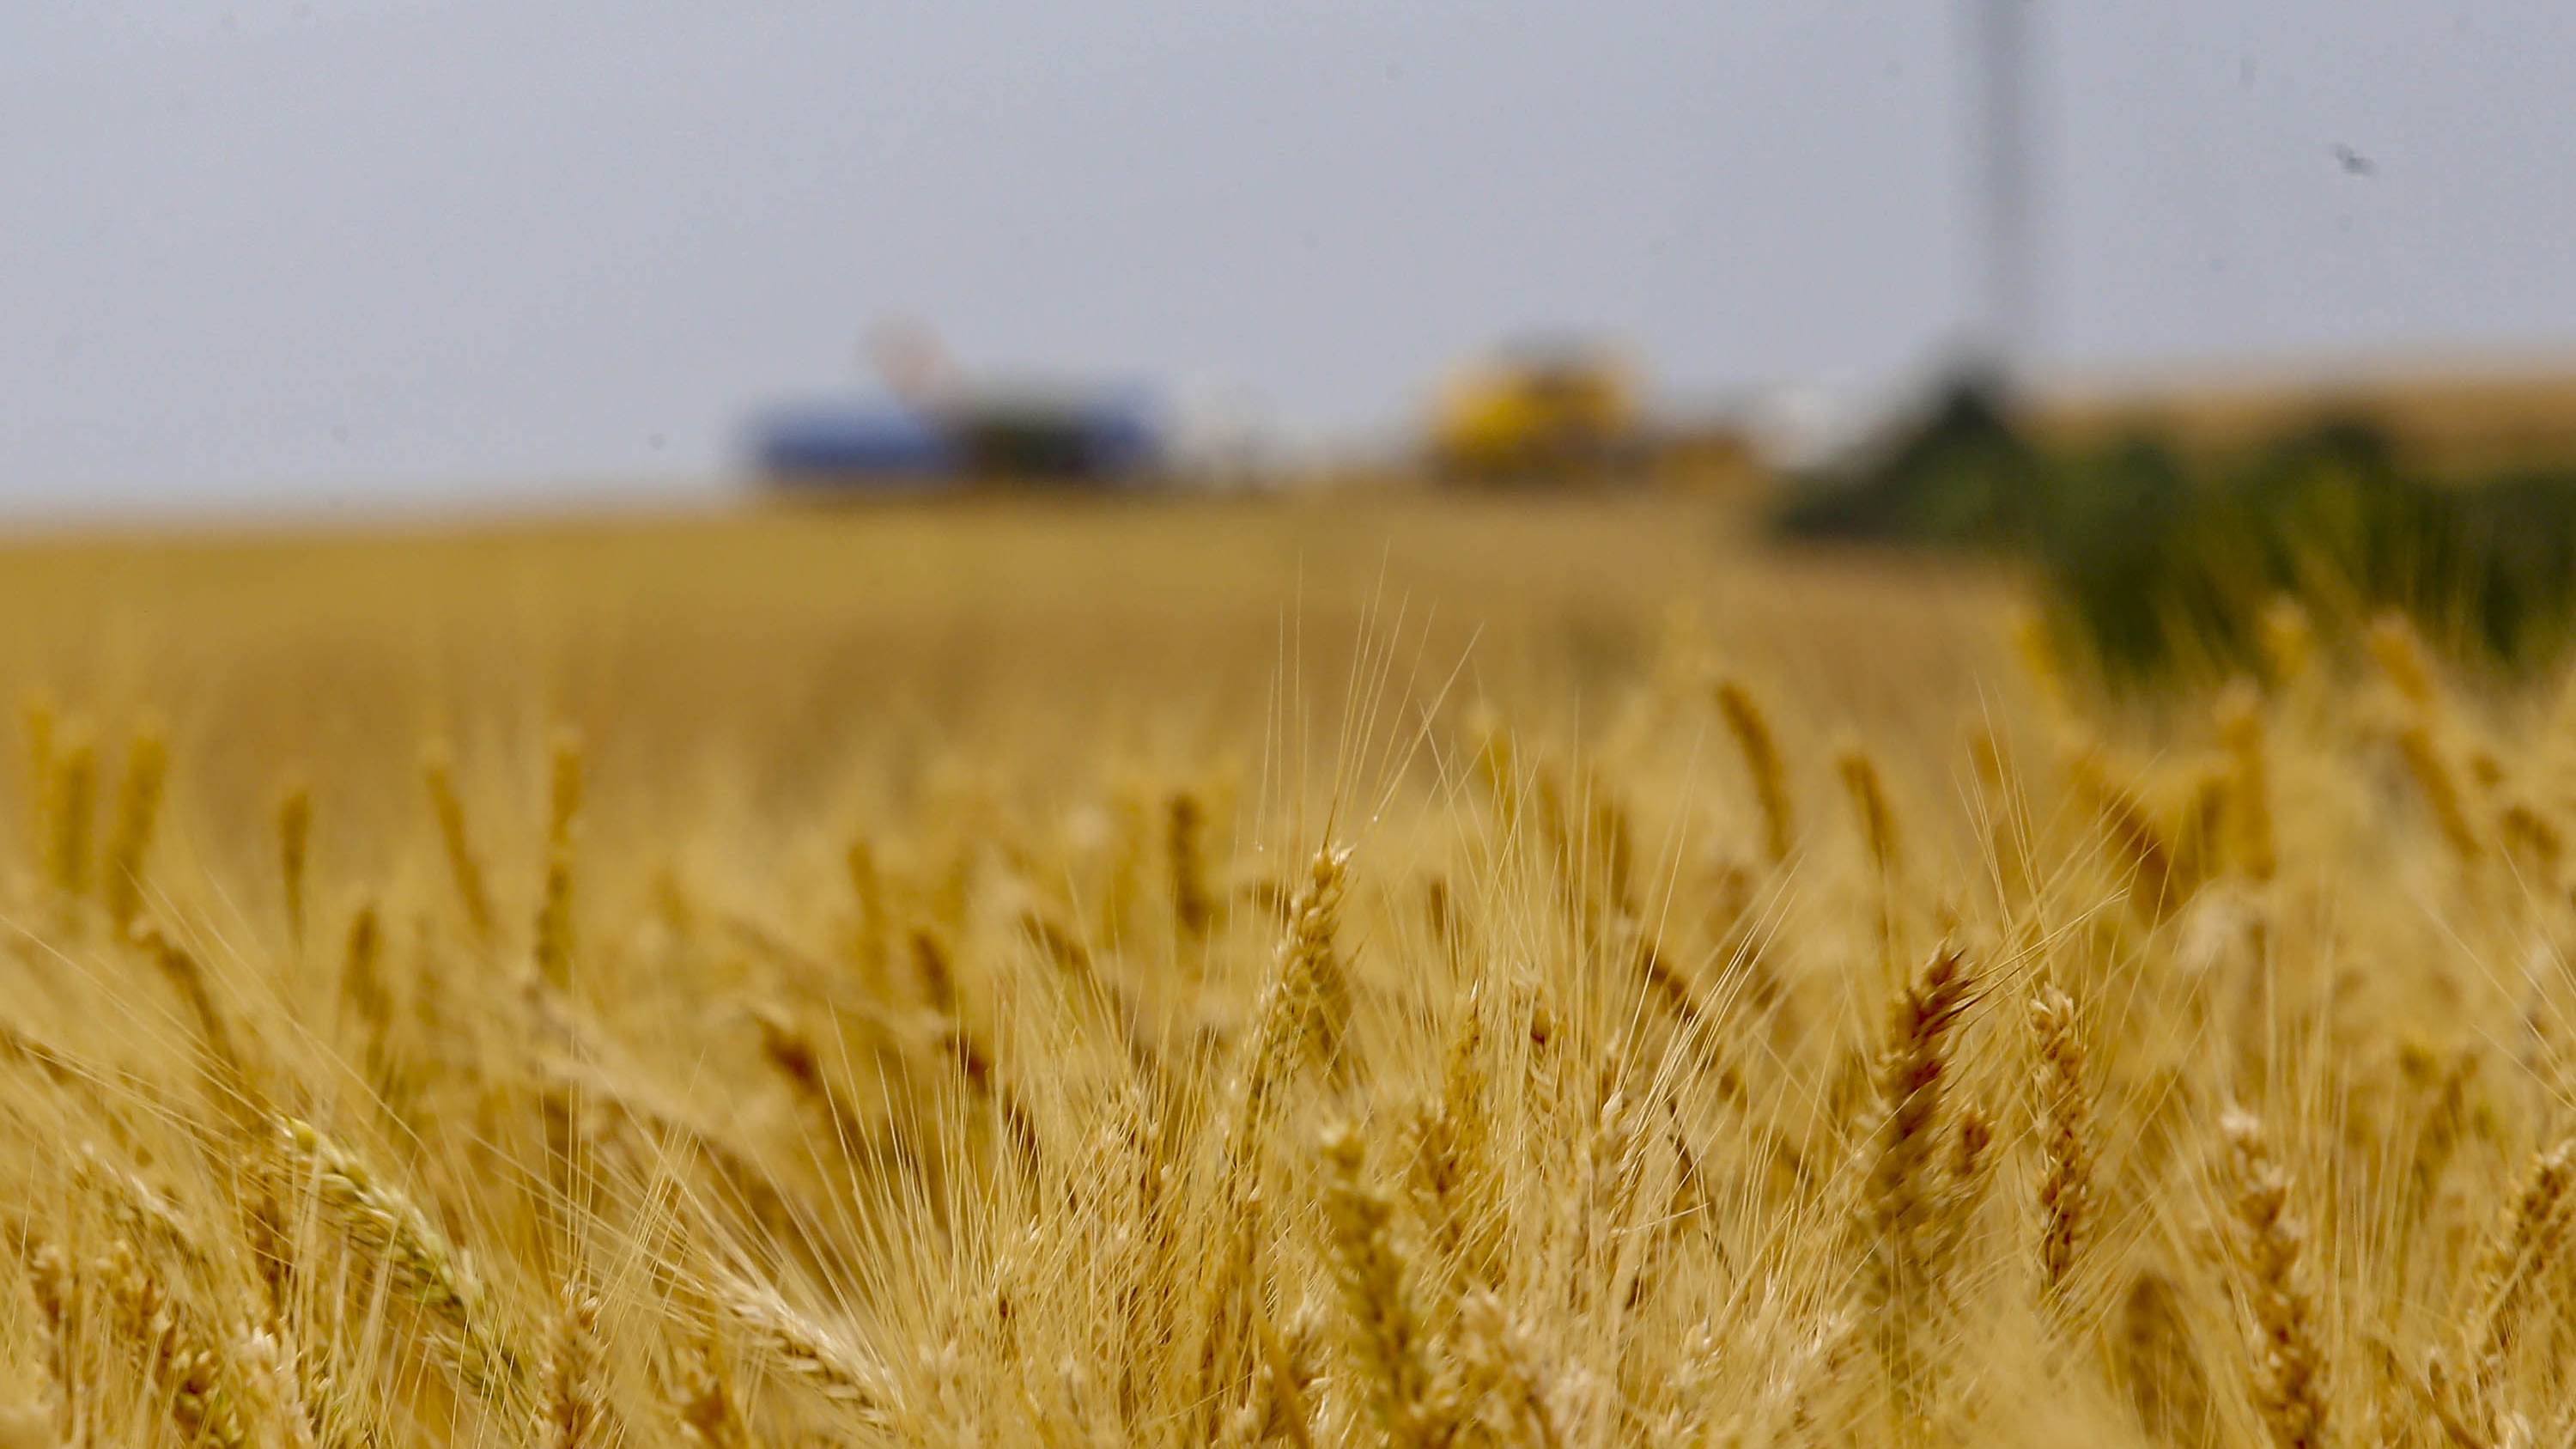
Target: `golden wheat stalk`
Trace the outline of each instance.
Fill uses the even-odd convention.
[[[2113,1346],[2117,1375],[2143,1428],[2157,1441],[2169,1443],[2196,1442],[2212,1421],[2208,1381],[2192,1340],[2190,1323],[2170,1278],[2150,1268],[2135,1275],[2121,1305]]]
[[[794,1309],[776,1290],[751,1279],[727,1275],[716,1283],[718,1303],[749,1345],[783,1375],[847,1411],[863,1423],[881,1426],[891,1421],[893,1396],[884,1371],[839,1331]]]
[[[2386,680],[2409,705],[2421,710],[2433,707],[2438,691],[2432,665],[2420,635],[2404,615],[2391,612],[2374,619],[2365,635],[2368,650]]]
[[[280,869],[281,900],[291,943],[300,953],[305,937],[307,888],[312,826],[312,799],[309,784],[293,779],[280,790],[274,810],[274,829]]]
[[[2219,734],[2229,760],[2227,808],[2232,863],[2249,878],[2258,882],[2271,880],[2278,868],[2268,740],[2260,697],[2249,682],[2238,681],[2222,694],[2218,707]]]
[[[2090,1095],[2084,1079],[2086,1054],[2072,999],[2056,986],[2043,983],[2031,998],[2029,1016],[2037,1064],[2033,1079],[2038,1105],[2041,1174],[2038,1192],[2042,1226],[2039,1251],[2042,1295],[2053,1303],[2063,1296],[2083,1245],[2090,1219],[2093,1172],[2090,1137]]]
[[[2122,869],[2132,909],[2145,920],[2161,920],[2184,903],[2176,849],[2137,792],[2111,774],[2098,749],[2078,749],[2069,758],[2068,769],[2074,794],[2088,809]]]
[[[25,750],[26,773],[21,796],[31,860],[49,861],[53,843],[49,806],[55,778],[55,754],[58,725],[58,707],[51,693],[40,688],[28,690],[21,698],[21,720]]]
[[[129,1242],[119,1238],[95,1267],[113,1322],[122,1337],[139,1349],[144,1372],[182,1436],[222,1449],[246,1449],[256,1442],[254,1425],[245,1417],[246,1398],[238,1370],[172,1299]]]
[[[54,767],[46,813],[52,826],[48,854],[48,873],[56,892],[69,912],[88,890],[96,782],[95,746],[86,728],[75,721],[64,728],[51,751]]]
[[[361,903],[351,916],[346,935],[339,983],[343,1005],[355,1014],[364,1031],[370,1065],[381,1055],[393,1022],[394,1002],[383,972],[382,934],[377,911],[373,903]]]
[[[1325,1174],[1324,1209],[1330,1233],[1329,1250],[1352,1354],[1359,1366],[1370,1412],[1389,1443],[1406,1446],[1439,1443],[1430,1415],[1433,1372],[1415,1312],[1408,1259],[1393,1236],[1393,1204],[1366,1180],[1364,1145],[1348,1123],[1328,1126],[1318,1144]]]
[[[246,1136],[256,1134],[264,1100],[260,1079],[233,1028],[233,1021],[216,1000],[208,974],[196,955],[147,922],[135,930],[135,943],[145,952],[188,1007],[196,1029],[202,1073],[209,1099],[236,1130]]]
[[[1185,943],[1204,940],[1214,921],[1215,903],[1209,886],[1205,852],[1206,806],[1195,792],[1185,789],[1173,792],[1166,801],[1166,829],[1170,887],[1176,928]]]
[[[1239,1114],[1228,1143],[1228,1160],[1241,1161],[1266,1140],[1279,1095],[1300,1061],[1339,1036],[1343,1023],[1338,1014],[1348,1009],[1347,987],[1340,977],[1336,938],[1349,857],[1348,849],[1328,847],[1315,854],[1294,898],[1288,922],[1274,954],[1271,972],[1254,1006],[1253,1031],[1237,1069],[1233,1091]]]
[[[2491,1401],[2508,1370],[2539,1285],[2551,1281],[2569,1226],[2571,1200],[2576,1196],[2576,1139],[2567,1139],[2537,1154],[2513,1196],[2502,1210],[2472,1278],[2462,1348],[2477,1398]],[[2492,1418],[2496,1406],[2486,1402],[2483,1415]]]
[[[1468,1297],[1460,1308],[1456,1338],[1465,1405],[1472,1415],[1486,1407],[1499,1408],[1503,1423],[1497,1436],[1504,1442],[1534,1442],[1541,1449],[1562,1449],[1567,1437],[1550,1394],[1550,1377],[1523,1328],[1513,1321],[1499,1298],[1482,1289]]]
[[[2295,598],[2284,595],[2273,600],[2262,610],[2258,620],[2258,641],[2268,675],[2275,686],[2288,691],[2303,688],[2312,676],[2315,652],[2315,629],[2307,611]]]
[[[519,1357],[500,1334],[488,1296],[471,1257],[436,1226],[425,1210],[399,1188],[381,1181],[366,1161],[303,1120],[279,1118],[276,1142],[301,1183],[345,1236],[388,1266],[412,1298],[446,1323],[456,1335],[461,1363],[470,1384],[487,1393],[519,1378]]]
[[[1314,1375],[1306,1366],[1307,1357],[1283,1338],[1268,1312],[1257,1308],[1253,1316],[1261,1355],[1244,1404],[1229,1421],[1225,1443],[1258,1445],[1281,1439],[1296,1449],[1314,1449],[1312,1390]]]
[[[2291,1204],[2291,1181],[2274,1156],[2261,1120],[2232,1106],[2220,1121],[2245,1308],[2249,1380],[2257,1412],[2277,1449],[2317,1449],[2330,1442],[2325,1357],[2318,1336],[2318,1310],[2301,1264],[2308,1238],[2304,1221]]]
[[[423,750],[421,769],[455,889],[476,940],[489,946],[496,938],[496,919],[482,869],[471,843],[464,806],[455,782],[453,760],[444,744],[434,742]]]
[[[683,1353],[671,1379],[671,1400],[679,1440],[693,1449],[752,1449],[753,1440],[744,1418],[730,1363],[718,1341],[712,1335]]]
[[[1969,742],[1972,769],[1979,785],[1979,812],[1997,888],[2007,909],[2018,910],[2031,899],[2034,889],[2031,834],[2018,779],[2004,737],[1990,725],[1980,725],[1971,732]]]
[[[96,1194],[111,1221],[132,1241],[157,1245],[199,1273],[212,1277],[219,1263],[214,1250],[198,1230],[164,1194],[136,1174],[112,1162],[93,1144],[83,1143],[75,1159],[75,1182]]]
[[[2398,729],[2394,739],[2408,773],[2416,784],[2445,844],[2463,864],[2476,862],[2484,853],[2478,827],[2472,822],[2468,800],[2456,774],[2427,721],[2419,716],[2407,719]]]
[[[1895,814],[1879,769],[1869,753],[1857,745],[1848,745],[1836,753],[1835,766],[1849,797],[1869,861],[1884,890],[1893,893],[1902,872],[1902,852]]]
[[[609,1442],[610,1429],[604,1397],[605,1372],[599,1322],[602,1305],[598,1296],[573,1282],[566,1282],[554,1328],[554,1341],[543,1375],[543,1403],[533,1426],[535,1439],[547,1449],[592,1449]]]
[[[1255,1001],[1249,1035],[1238,1047],[1227,1091],[1228,1114],[1216,1146],[1217,1195],[1226,1226],[1197,1275],[1211,1315],[1201,1329],[1198,1367],[1209,1411],[1234,1385],[1220,1381],[1242,1346],[1250,1287],[1259,1253],[1262,1163],[1283,1108],[1282,1098],[1326,1031],[1340,1030],[1327,1016],[1348,1002],[1328,983],[1338,977],[1336,935],[1347,878],[1349,850],[1328,845],[1316,853],[1299,883],[1267,977]]]
[[[146,864],[167,787],[168,757],[166,741],[158,724],[139,725],[129,742],[126,769],[115,808],[105,859],[105,898],[110,926],[120,935],[130,927],[142,909]]]
[[[535,930],[535,954],[539,979],[558,992],[569,989],[576,945],[574,914],[574,857],[584,790],[584,754],[580,736],[567,729],[556,731],[550,751],[548,826],[546,840],[545,875]]]
[[[1786,862],[1795,845],[1795,823],[1782,755],[1767,716],[1743,683],[1729,678],[1718,685],[1715,694],[1718,710],[1741,756],[1762,822],[1765,853],[1774,866]]]
[[[863,990],[882,1000],[889,992],[888,963],[891,915],[874,845],[864,837],[853,838],[844,852],[844,865],[856,914],[851,926],[851,961]]]
[[[36,1321],[48,1422],[66,1444],[83,1443],[83,1411],[77,1367],[80,1297],[68,1255],[58,1243],[21,1235],[17,1244],[38,1312]]]
[[[1448,1047],[1438,1098],[1417,1108],[1412,1124],[1408,1185],[1419,1217],[1429,1227],[1451,1295],[1470,1282],[1485,1282],[1497,1244],[1498,1212],[1491,1195],[1493,1169],[1488,1159],[1487,1075],[1484,1060],[1485,1036],[1481,989],[1471,989],[1461,1005],[1459,1022]]]
[[[2010,642],[2015,660],[2034,689],[2042,715],[2053,722],[2070,718],[2074,708],[2065,661],[2047,618],[2033,608],[2016,609],[2010,621]]]

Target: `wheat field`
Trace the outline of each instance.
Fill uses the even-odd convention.
[[[2576,711],[2551,682],[2511,690],[2449,670],[2402,624],[2338,642],[2277,611],[2262,677],[2114,702],[2044,643],[2007,579],[1757,548],[1740,518],[1681,501],[1385,498],[1200,505],[992,502],[409,534],[23,542],[0,556],[0,683],[18,690],[0,952],[0,1445],[2528,1445],[2576,1434],[2569,1090]]]

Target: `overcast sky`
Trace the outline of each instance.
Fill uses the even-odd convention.
[[[1254,398],[1278,427],[1306,438],[1388,435],[1443,365],[1497,336],[1539,326],[1629,338],[1665,393],[1891,377],[1935,354],[1970,305],[1957,0],[936,0],[457,0],[12,0],[0,28],[0,507],[432,497],[524,479],[683,480],[724,467],[742,414],[762,401],[859,387],[868,326],[895,315],[935,326],[963,370],[1151,379],[1185,397]],[[2042,356],[2083,363],[2421,348],[2542,350],[2576,337],[2576,7],[2563,0],[2199,0],[2033,5],[2044,135]]]

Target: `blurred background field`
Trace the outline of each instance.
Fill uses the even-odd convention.
[[[1782,553],[1746,505],[1656,493],[1601,497],[1382,490],[1363,496],[1093,499],[1002,494],[845,508],[799,507],[387,531],[180,533],[17,543],[0,552],[0,604],[20,625],[0,632],[0,674],[50,687],[112,718],[149,710],[177,721],[179,755],[223,767],[186,772],[237,822],[264,807],[274,774],[294,764],[361,795],[413,788],[407,741],[443,735],[520,758],[555,720],[584,727],[610,776],[630,770],[686,787],[693,759],[758,760],[785,784],[865,760],[886,779],[946,761],[994,761],[1029,788],[1108,753],[1147,767],[1254,745],[1283,687],[1330,721],[1360,671],[1354,654],[1400,627],[1427,695],[1455,677],[1454,701],[1489,695],[1553,727],[1599,734],[1622,691],[1684,630],[1843,725],[1968,716],[2005,661],[2011,581],[1985,564]]]

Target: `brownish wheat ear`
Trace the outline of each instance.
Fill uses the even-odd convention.
[[[1176,928],[1184,942],[1198,942],[1206,936],[1215,918],[1215,904],[1208,882],[1205,839],[1208,809],[1199,795],[1189,790],[1173,791],[1166,803],[1167,848],[1171,896]]]
[[[1943,1161],[1944,1092],[1954,1031],[1971,1000],[1971,978],[1963,951],[1945,946],[1913,981],[1896,993],[1888,1042],[1876,1075],[1880,1120],[1865,1149],[1867,1167],[1858,1222],[1864,1255],[1860,1282],[1863,1311],[1868,1315],[1903,1437],[1916,1434],[1932,1394],[1932,1365],[1924,1349],[1943,1301],[1948,1258],[1961,1237],[1964,1210],[1977,1183],[1984,1136],[1981,1118],[1957,1139],[1951,1161]]]
[[[1876,1075],[1881,1114],[1872,1142],[1864,1208],[1866,1224],[1882,1252],[1902,1257],[1921,1228],[1937,1161],[1937,1136],[1942,1114],[1942,1088],[1949,1064],[1949,1036],[1970,1001],[1965,953],[1946,946],[1898,995],[1892,1009],[1888,1044]],[[1880,1286],[1893,1293],[1897,1286],[1892,1280]],[[1882,1266],[1893,1269],[1893,1257]]]

